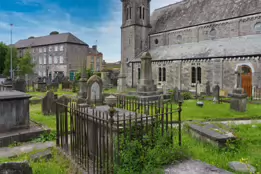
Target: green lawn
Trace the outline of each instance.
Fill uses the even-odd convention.
[[[215,119],[219,119],[240,118],[251,118],[260,117],[261,115],[261,105],[249,104],[247,106],[247,112],[243,113],[236,112],[231,110],[230,108],[230,104],[226,103],[219,104],[215,104],[211,101],[204,101],[204,106],[203,108],[196,106],[196,100],[185,100],[182,106],[182,120],[194,120]]]
[[[187,133],[183,132],[183,145],[187,147],[190,151],[192,158],[196,160],[200,160],[218,167],[224,169],[229,170],[228,163],[232,161],[244,161],[252,165],[257,168],[257,171],[261,172],[261,137],[260,139],[261,131],[261,124],[257,124],[256,127],[252,127],[252,125],[245,125],[233,126],[236,136],[241,139],[234,145],[230,145],[228,149],[219,149],[209,144],[204,143],[190,137]]]
[[[53,157],[52,159],[48,161],[44,161],[42,160],[38,162],[33,162],[30,158],[30,156],[40,151],[35,151],[31,153],[25,154],[22,155],[15,158],[0,158],[0,163],[9,162],[19,162],[28,161],[33,170],[33,173],[36,174],[69,174],[73,172],[72,169],[70,162],[65,158],[64,158],[57,153],[59,152],[55,149],[53,149]]]
[[[35,105],[30,105],[30,119],[47,127],[51,129],[52,130],[56,130],[56,119],[55,115],[45,116],[42,114],[41,108],[41,104],[37,104]]]
[[[59,96],[65,95],[76,96],[76,93],[74,93],[70,91],[66,91],[58,90],[57,92],[53,92]],[[26,92],[29,94],[34,97],[44,97],[45,96],[47,92]]]

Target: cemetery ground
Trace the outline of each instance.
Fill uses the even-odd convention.
[[[261,140],[260,136],[261,132],[261,124],[255,123],[248,125],[230,125],[238,139],[235,143],[229,143],[227,148],[221,148],[215,147],[207,143],[202,142],[195,139],[190,136],[185,127],[182,132],[182,146],[193,160],[199,160],[223,169],[230,171],[228,163],[232,161],[241,161],[253,165],[260,173],[261,169],[261,153],[260,148]],[[211,120],[258,119],[260,118],[260,105],[254,104],[248,104],[246,113],[240,113],[231,111],[228,103],[215,104],[211,101],[204,100],[204,107],[200,107],[196,106],[196,100],[190,100],[185,100],[182,106],[182,121],[188,121],[192,120],[203,121]],[[71,170],[69,161],[59,155],[55,149],[53,151],[53,157],[51,160],[47,161],[36,162],[30,161],[30,155],[35,153],[38,151],[34,151],[28,154],[24,154],[15,158],[9,159],[0,158],[0,163],[14,161],[23,161],[28,160],[33,169],[34,173],[58,173],[70,173]],[[56,130],[56,120],[55,115],[45,116],[42,113],[41,108],[41,104],[30,104],[30,114],[31,120],[36,122],[51,129],[54,134]],[[59,89],[56,93],[60,96],[63,95],[76,96],[76,93],[69,91],[63,91]],[[47,93],[35,92],[31,92],[30,95],[37,97],[42,97]],[[50,140],[54,141],[55,137],[44,137],[38,141],[46,141]],[[167,154],[163,154],[159,157],[155,156],[155,159],[160,158],[158,159],[170,158]],[[107,93],[115,93],[116,89],[115,88],[104,91]],[[172,121],[176,121],[178,117],[175,113]],[[163,171],[162,166],[152,166],[156,168],[161,168],[160,171]],[[177,108],[178,104],[172,104],[172,108]],[[130,89],[131,92],[134,89]]]

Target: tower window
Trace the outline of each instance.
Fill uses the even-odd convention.
[[[155,39],[154,42],[156,44],[160,43],[159,42],[158,39]]]
[[[130,7],[129,10],[129,19],[131,19],[132,13],[132,7]]]
[[[143,6],[143,20],[145,17],[145,8]]]
[[[159,69],[159,73],[158,71],[159,75],[159,81],[161,81],[162,77],[162,70],[160,66]]]

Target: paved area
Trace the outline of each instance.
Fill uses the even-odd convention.
[[[0,148],[0,157],[3,158],[9,158],[18,156],[25,153],[29,153],[35,150],[43,150],[48,148],[53,147],[56,145],[55,142],[46,142],[44,143],[36,143],[28,144],[11,148],[12,147],[6,147]]]
[[[216,168],[218,167],[212,166],[211,165],[198,161],[192,160],[188,160],[179,164],[173,165],[171,165],[165,168],[165,174],[234,174],[232,173],[222,169]]]

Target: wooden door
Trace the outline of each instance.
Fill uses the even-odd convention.
[[[251,97],[252,95],[252,73],[248,73],[246,74],[242,74],[242,87],[248,95],[248,97]]]

